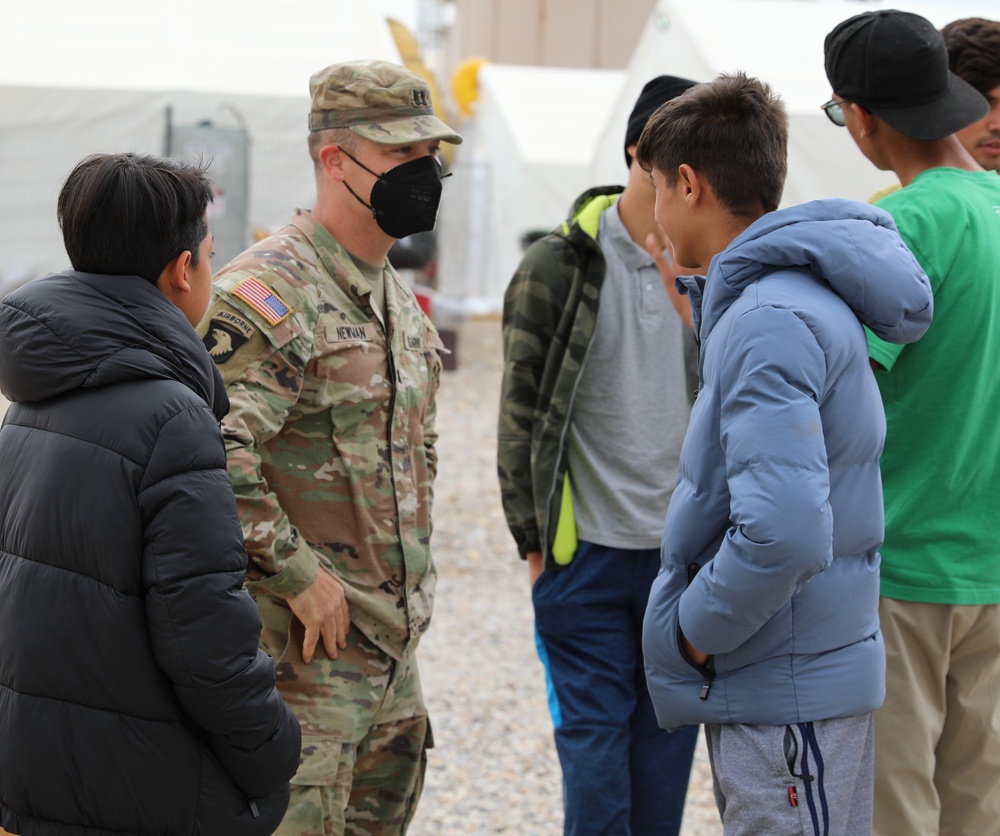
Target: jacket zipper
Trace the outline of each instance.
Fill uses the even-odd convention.
[[[716,676],[714,665],[714,658],[709,656],[705,666],[698,668],[702,673],[704,678],[699,699],[706,700],[709,694],[713,682]]]

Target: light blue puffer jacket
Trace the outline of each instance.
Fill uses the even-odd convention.
[[[883,537],[883,506],[879,462],[886,430],[880,395],[870,367],[862,322],[887,341],[906,343],[918,340],[930,325],[933,307],[930,284],[885,211],[854,201],[822,200],[767,214],[749,227],[712,261],[706,279],[685,278],[701,340],[700,387],[681,455],[679,480],[666,517],[661,572],[651,590],[643,637],[647,681],[661,727],[694,723],[784,724],[850,716],[876,709],[884,698],[884,652],[878,621],[880,547]],[[678,623],[694,647],[712,656],[702,670],[680,651]]]

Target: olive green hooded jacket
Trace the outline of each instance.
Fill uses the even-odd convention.
[[[566,223],[529,246],[505,294],[503,320],[504,363],[498,433],[498,469],[504,513],[521,556],[534,551],[543,552],[547,569],[570,561],[576,548],[575,520],[567,475],[568,432],[575,394],[596,324],[600,292],[605,276],[605,260],[596,240],[601,213],[616,203],[623,186],[591,188],[576,200]]]

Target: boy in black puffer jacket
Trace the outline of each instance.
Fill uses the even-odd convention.
[[[0,429],[0,630],[0,827],[24,836],[158,834],[261,836],[272,833],[284,814],[300,750],[299,726],[275,689],[272,662],[258,647],[260,624],[257,608],[242,587],[247,562],[218,426],[229,406],[221,377],[193,328],[208,307],[212,238],[205,216],[212,188],[199,168],[156,157],[123,154],[90,156],[72,171],[59,197],[58,214],[73,270],[49,275],[10,293],[0,305],[0,389],[12,403]]]

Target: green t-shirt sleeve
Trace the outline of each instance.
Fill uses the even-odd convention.
[[[925,227],[927,219],[908,202],[905,188],[889,192],[874,204],[892,214],[901,238],[926,273],[931,284],[932,294],[936,294],[941,281],[942,271],[933,263],[933,259],[916,242],[933,237],[932,230]],[[880,339],[866,327],[865,330],[868,343],[869,357],[888,371],[895,365],[906,346],[888,343]]]
[[[868,343],[868,347],[869,357],[887,370],[891,370],[903,350],[906,346],[899,344],[891,344],[882,340],[866,327],[865,331]]]

